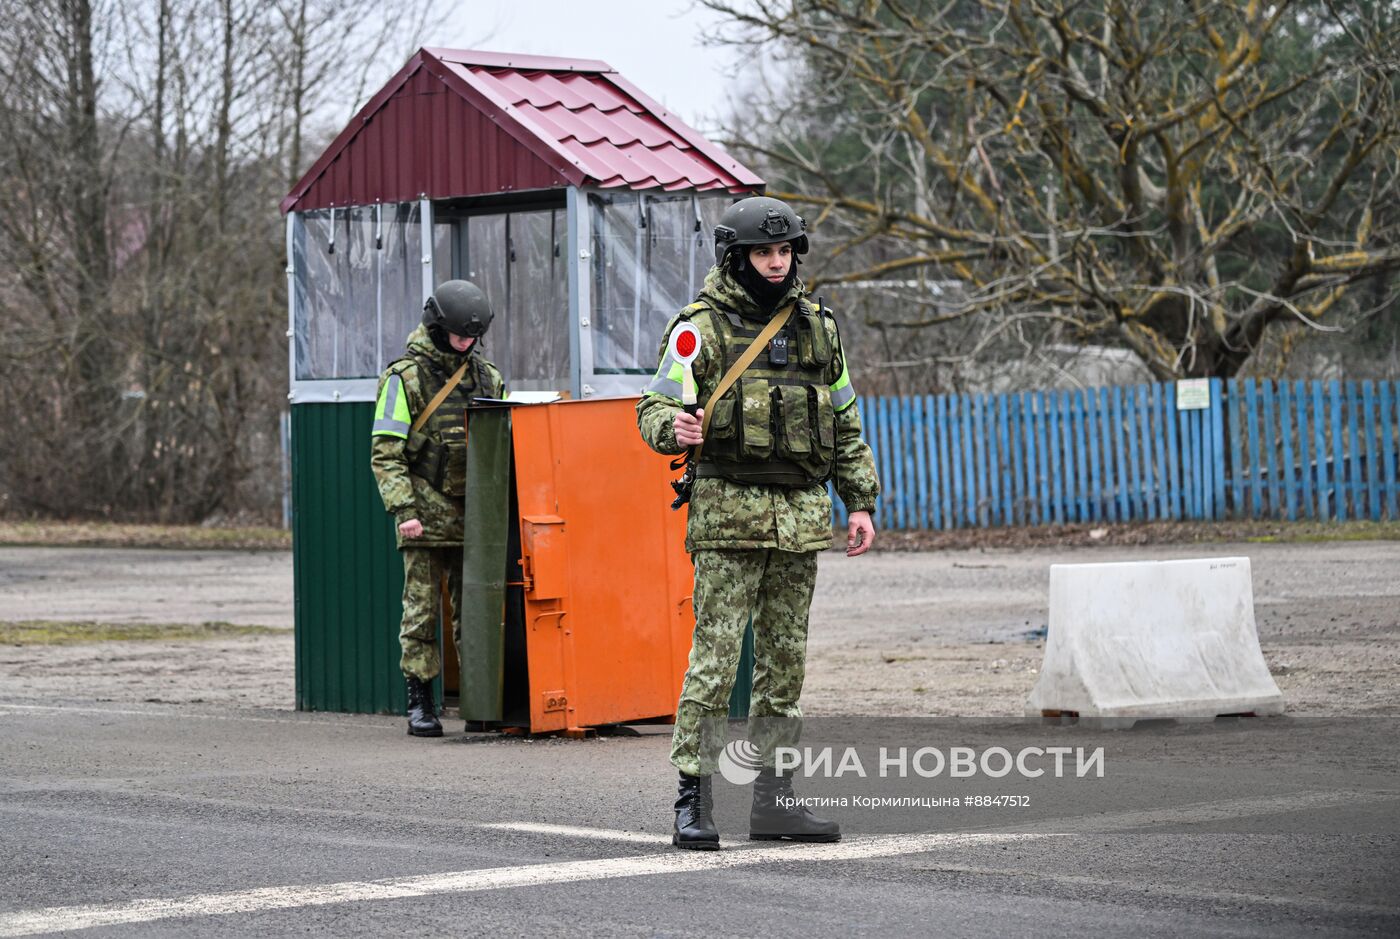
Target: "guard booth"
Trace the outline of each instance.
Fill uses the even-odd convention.
[[[465,676],[459,676],[448,629],[437,693],[457,697],[467,717],[538,731],[671,717],[693,630],[689,564],[682,547],[684,512],[670,512],[667,459],[644,448],[631,411],[652,370],[664,323],[695,296],[712,261],[712,228],[735,197],[762,190],[763,181],[600,61],[422,48],[355,116],[280,204],[286,215],[297,708],[307,710],[401,713],[406,705],[397,638],[403,575],[391,518],[384,512],[369,468],[370,428],[378,374],[399,355],[435,284],[457,277],[481,285],[497,314],[483,348],[514,391],[556,391],[569,400],[472,413],[469,435],[468,531],[488,523],[506,567],[468,548],[464,585]],[[503,616],[466,598],[467,587],[503,597]],[[736,714],[746,709],[752,653],[748,653],[735,694]],[[639,532],[626,557],[611,551],[620,527]]]

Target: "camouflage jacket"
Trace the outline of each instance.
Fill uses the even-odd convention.
[[[822,550],[832,546],[831,500],[825,487],[818,485],[791,488],[763,485],[744,485],[722,478],[707,477],[696,480],[689,508],[686,547],[689,552],[706,549],[771,548],[797,552]],[[842,401],[836,416],[836,454],[835,489],[849,511],[874,511],[880,488],[871,451],[862,438],[860,419],[834,321],[827,317],[824,324],[836,353],[827,373],[834,397]],[[704,306],[689,308],[689,320],[701,331],[701,350],[692,367],[700,403],[708,401],[722,377],[722,356],[718,350],[714,305],[725,307],[745,318],[765,322],[768,318],[729,273],[712,267],[697,302]],[[638,426],[649,447],[665,455],[685,452],[675,439],[673,420],[681,406],[667,351],[670,332],[680,315],[668,324],[658,355],[662,364],[637,407]],[[800,280],[778,306],[804,297]]]
[[[442,385],[432,374],[433,369],[449,376],[461,366],[463,356],[438,351],[421,325],[408,336],[406,354],[390,365],[380,379],[371,448],[371,466],[385,509],[394,516],[396,524],[416,518],[424,525],[423,536],[409,541],[398,535],[398,547],[444,547],[462,545],[464,504],[461,498],[455,498],[435,488],[429,481],[410,471],[408,427]],[[479,387],[479,369],[469,367],[453,396],[503,398],[505,382],[495,366],[481,357],[487,388]],[[431,421],[419,433],[431,433]],[[480,357],[475,346],[468,356]]]

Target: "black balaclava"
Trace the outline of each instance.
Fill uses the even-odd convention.
[[[771,314],[779,302],[789,291],[796,279],[799,262],[797,253],[792,254],[792,263],[784,280],[776,284],[769,281],[756,270],[748,259],[749,246],[736,246],[728,254],[729,270],[739,284],[763,311]]]
[[[460,355],[451,346],[446,331],[439,325],[427,326],[427,332],[432,343],[437,350],[443,353],[451,355]]]

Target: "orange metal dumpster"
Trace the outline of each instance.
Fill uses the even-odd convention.
[[[673,510],[668,459],[647,449],[635,428],[635,398],[571,401],[516,407],[510,411],[513,452],[530,732],[583,729],[595,725],[673,718],[695,626],[691,604],[692,568],[683,546],[686,512]]]

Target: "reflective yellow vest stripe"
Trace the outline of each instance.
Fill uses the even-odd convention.
[[[403,387],[402,380],[398,374],[391,374],[384,383],[375,410],[375,417],[371,434],[377,436],[391,436],[407,439],[411,424],[411,417]]]

